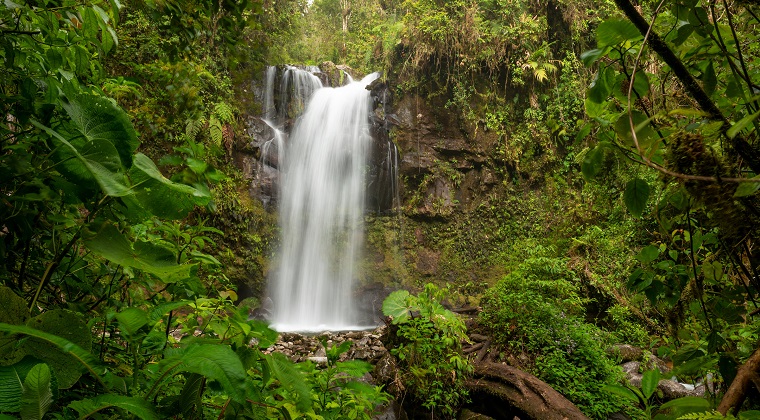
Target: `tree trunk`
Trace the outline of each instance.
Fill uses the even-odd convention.
[[[760,373],[760,348],[758,348],[738,371],[736,376],[720,403],[717,409],[721,414],[726,415],[731,408],[735,414],[743,403],[750,388],[756,381]]]

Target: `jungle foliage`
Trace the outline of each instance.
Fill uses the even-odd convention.
[[[261,322],[249,319],[249,306],[236,307],[237,294],[220,261],[210,253],[223,233],[203,217],[219,206],[212,199],[212,187],[226,177],[207,160],[219,160],[235,119],[235,111],[222,97],[231,97],[228,63],[220,59],[232,56],[251,14],[261,15],[259,2],[164,2],[122,6],[118,1],[6,2],[0,10],[1,52],[4,76],[0,85],[0,180],[0,303],[0,412],[27,419],[99,417],[103,415],[151,419],[173,416],[235,418],[367,418],[386,397],[378,388],[355,381],[371,368],[361,362],[337,363],[337,356],[346,348],[330,349],[328,369],[294,364],[283,356],[262,353],[278,335]],[[147,39],[147,27],[158,29],[164,37]],[[166,154],[160,163],[171,165],[162,172],[154,161]]]

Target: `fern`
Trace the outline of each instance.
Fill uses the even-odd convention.
[[[191,119],[187,121],[185,132],[186,136],[191,140],[195,140],[200,132],[205,126],[208,121],[204,118],[200,118],[198,119]]]
[[[234,119],[234,113],[231,107],[227,103],[223,102],[218,102],[214,108],[214,116],[223,123],[231,123]]]
[[[223,130],[221,121],[215,117],[211,117],[209,121],[209,134],[213,143],[218,146],[222,144],[223,138]]]
[[[678,417],[679,420],[729,420],[736,419],[733,415],[729,414],[725,417],[717,411],[711,411],[713,412],[691,413]]]

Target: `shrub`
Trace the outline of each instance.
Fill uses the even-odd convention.
[[[610,394],[602,390],[605,384],[615,383],[622,377],[622,372],[604,350],[611,342],[612,336],[595,325],[584,322],[581,316],[585,302],[578,293],[573,272],[565,268],[565,259],[534,257],[528,259],[488,291],[482,301],[483,309],[480,320],[492,331],[494,340],[508,347],[511,351],[528,353],[534,357],[533,366],[527,367],[536,375],[568,398],[591,418],[606,418],[611,414],[621,410],[623,406]]]
[[[468,394],[464,381],[472,371],[472,366],[462,353],[462,342],[467,340],[465,324],[457,315],[446,309],[439,303],[443,294],[435,285],[427,284],[422,292],[415,296],[404,290],[394,292],[383,302],[383,311],[386,316],[392,317],[393,328],[391,328],[393,345],[390,351],[398,360],[403,383],[407,390],[412,404],[421,406],[437,417],[454,418],[460,406],[467,400]]]

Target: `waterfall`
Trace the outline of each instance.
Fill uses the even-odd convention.
[[[277,113],[277,124],[282,125],[287,118],[298,116],[303,111],[308,100],[314,92],[322,87],[321,80],[314,74],[314,69],[319,70],[317,67],[309,67],[306,70],[292,66],[286,66],[281,79],[280,88],[280,101]]]
[[[359,81],[337,88],[322,88],[313,93],[303,114],[296,123],[287,145],[287,159],[280,163],[282,178],[280,185],[280,218],[282,238],[278,269],[270,282],[270,294],[274,302],[273,327],[280,331],[314,331],[358,329],[358,315],[353,300],[354,265],[363,233],[362,225],[365,208],[365,176],[371,139],[368,120],[371,106],[370,93],[365,87],[379,76],[372,74]],[[288,76],[286,70],[282,84]]]

